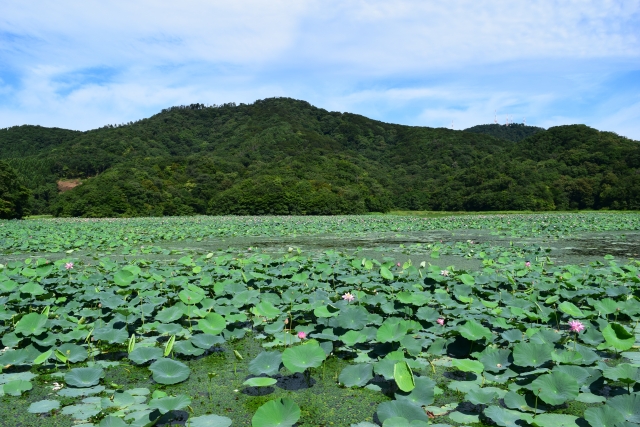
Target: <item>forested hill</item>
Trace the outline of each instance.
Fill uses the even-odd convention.
[[[526,138],[544,130],[544,128],[515,123],[506,125],[494,124],[477,125],[464,130],[467,132],[471,132],[489,135],[494,137],[511,141],[518,142]]]
[[[285,98],[272,98],[249,104],[206,107],[200,104],[171,108],[138,122],[81,132],[25,126],[0,130],[0,158],[8,162],[32,191],[31,212],[68,216],[121,216],[211,214],[321,214],[360,213],[393,209],[432,210],[542,210],[584,208],[640,209],[640,143],[581,125],[563,126],[540,131],[519,142],[471,132],[387,124],[354,114],[329,112],[302,101]],[[60,194],[58,180],[80,179],[81,185]]]

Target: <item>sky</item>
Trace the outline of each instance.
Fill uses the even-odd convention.
[[[450,0],[444,1],[422,0],[237,0],[231,1],[97,0],[3,0],[0,15],[0,128],[28,124],[84,130],[142,119],[170,106],[189,104],[251,103],[259,99],[282,96],[305,100],[326,110],[356,113],[382,121],[410,125],[463,129],[474,125],[507,121],[545,127],[579,123],[640,140],[640,0]]]

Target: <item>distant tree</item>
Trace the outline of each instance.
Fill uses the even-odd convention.
[[[0,161],[0,219],[19,219],[28,213],[29,195],[29,190],[21,184],[14,169],[9,166],[6,162]]]

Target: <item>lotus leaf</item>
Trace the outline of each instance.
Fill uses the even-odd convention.
[[[490,406],[484,411],[484,415],[491,419],[498,425],[504,427],[522,427],[517,423],[522,420],[527,422],[531,424],[534,419],[529,415],[519,412],[502,408],[497,406]]]
[[[335,326],[341,327],[346,329],[359,330],[364,328],[368,322],[368,313],[366,309],[360,306],[355,306],[351,305],[341,309],[339,316],[332,319],[335,321]]]
[[[209,334],[198,334],[191,337],[191,341],[195,346],[206,350],[210,349],[213,345],[221,344],[225,342],[223,337]]]
[[[419,420],[409,421],[402,417],[393,417],[385,420],[382,427],[425,427],[429,426],[429,423]]]
[[[573,400],[578,396],[579,390],[578,382],[570,375],[563,372],[555,371],[549,374],[542,375],[531,383],[531,390],[536,394],[545,402],[552,405],[559,405],[569,400]]]
[[[173,348],[176,353],[185,355],[190,356],[199,356],[203,354],[204,350],[200,348],[194,347],[191,341],[176,341]]]
[[[163,323],[170,323],[179,320],[184,314],[180,307],[173,306],[171,307],[165,308],[156,314],[155,319]]]
[[[129,286],[135,278],[135,276],[131,271],[123,269],[115,274],[113,278],[115,284],[119,286],[124,287]]]
[[[626,384],[632,384],[636,382],[640,381],[640,370],[636,367],[626,363],[622,363],[614,367],[604,369],[603,376],[609,379],[622,382]]]
[[[490,390],[484,390],[481,388],[477,388],[471,390],[467,393],[465,398],[470,402],[475,405],[488,404],[497,397],[497,392]]]
[[[272,378],[264,377],[254,377],[247,380],[242,384],[244,385],[254,387],[262,387],[271,386],[277,383],[277,380]]]
[[[214,335],[219,335],[226,326],[226,322],[224,318],[220,315],[216,313],[209,313],[203,319],[199,320],[198,324],[198,328],[202,331],[207,334]]]
[[[553,350],[553,346],[549,344],[519,343],[513,346],[513,356],[515,364],[522,367],[538,367],[548,361],[552,358],[551,354]]]
[[[42,400],[33,403],[29,406],[28,411],[30,413],[48,413],[52,411],[60,408],[60,402],[56,400]]]
[[[20,396],[23,392],[28,391],[32,389],[32,383],[29,381],[19,380],[15,380],[6,383],[1,386],[4,393],[14,396]]]
[[[364,387],[373,377],[373,365],[366,363],[358,363],[360,364],[349,365],[342,370],[339,376],[338,381],[346,387]]]
[[[346,346],[352,347],[356,344],[361,343],[367,341],[367,336],[360,331],[351,330],[338,338],[343,341]]]
[[[401,417],[411,421],[417,420],[419,421],[428,422],[429,418],[423,409],[419,406],[412,403],[407,400],[396,400],[392,401],[384,402],[378,405],[377,412],[378,418],[384,423],[385,419],[396,417]]]
[[[471,341],[476,341],[485,338],[491,341],[492,337],[491,331],[474,320],[469,320],[465,324],[458,327],[458,330],[463,337]]]
[[[215,415],[204,415],[199,417],[189,418],[188,423],[190,427],[228,427],[232,425],[232,420],[226,417]]]
[[[578,427],[578,424],[575,422],[579,419],[575,416],[564,414],[541,414],[536,416],[533,420],[533,424],[542,427]]]
[[[377,333],[377,340],[380,342],[396,342],[401,340],[407,333],[409,329],[409,323],[397,318],[390,318],[385,320],[378,330]]]
[[[64,378],[66,383],[71,386],[82,388],[95,386],[99,383],[100,379],[104,377],[104,372],[102,368],[90,367],[84,368],[75,368],[65,374]]]
[[[126,342],[129,338],[128,332],[124,329],[115,329],[111,327],[102,327],[94,330],[93,334],[96,340],[104,341],[115,344],[122,344]]]
[[[415,387],[410,393],[396,393],[395,398],[398,400],[407,400],[415,405],[422,406],[433,404],[434,399],[436,383],[428,377],[414,377]]]
[[[130,425],[124,421],[120,418],[116,416],[110,415],[108,415],[100,421],[99,427],[126,427]]]
[[[396,363],[395,362],[393,376],[398,388],[404,392],[411,392],[415,387],[415,380],[411,369],[406,361],[401,361]]]
[[[491,372],[499,372],[507,368],[511,364],[510,359],[511,351],[506,349],[498,349],[490,347],[487,347],[480,355],[478,358],[483,365],[485,370]]]
[[[155,347],[136,347],[128,356],[130,360],[137,364],[143,364],[148,362],[154,360],[162,358],[163,354],[162,349]]]
[[[635,341],[635,336],[631,334],[621,325],[617,323],[609,323],[602,331],[603,336],[607,344],[612,347],[619,351],[625,351],[629,349],[634,345]]]
[[[607,402],[607,405],[615,409],[621,413],[628,422],[640,424],[640,395],[636,393],[636,394],[619,395],[612,398]]]
[[[277,374],[280,368],[280,364],[282,363],[282,355],[279,351],[267,352],[263,351],[254,359],[249,363],[249,372],[255,375],[259,375],[264,374],[269,375],[273,375]]]
[[[16,325],[14,333],[26,336],[39,335],[46,330],[47,316],[43,314],[33,313],[29,313],[21,318]]]
[[[290,371],[294,373],[299,372],[304,372],[306,369],[311,368],[319,367],[326,358],[326,354],[314,340],[305,344],[287,348],[282,355],[282,361],[285,367]]]
[[[190,376],[190,371],[188,367],[181,362],[165,358],[157,360],[148,367],[152,372],[154,381],[160,384],[170,385],[179,383],[184,381]]]
[[[581,310],[576,306],[572,303],[568,301],[564,301],[558,305],[558,309],[560,310],[571,317],[578,318],[584,318],[585,316]]]
[[[167,396],[159,398],[155,398],[151,399],[149,403],[149,407],[152,408],[157,409],[161,414],[165,414],[171,411],[182,409],[186,407],[191,404],[191,400],[188,396],[182,395],[176,396]]]
[[[281,310],[275,307],[271,302],[263,300],[251,309],[251,310],[254,315],[263,317],[268,319],[272,319],[277,317],[281,314]]]
[[[484,369],[484,365],[480,362],[475,360],[467,359],[452,359],[452,366],[464,372],[482,373]]]
[[[283,399],[272,400],[260,406],[252,418],[252,427],[292,427],[299,419],[301,414],[299,406],[292,400],[288,398],[281,398]]]
[[[76,363],[85,361],[88,357],[88,353],[85,347],[69,343],[67,343],[58,347],[59,351],[64,354],[71,363]]]
[[[602,405],[604,406],[591,407],[585,410],[584,415],[585,420],[593,427],[613,427],[625,421],[625,415],[611,405]]]

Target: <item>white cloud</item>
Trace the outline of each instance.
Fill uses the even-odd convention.
[[[640,138],[640,125],[636,125],[626,98],[606,95],[623,89],[607,85],[610,74],[638,69],[640,54],[640,0],[535,0],[507,3],[495,0],[451,0],[446,2],[362,0],[345,1],[329,0],[238,0],[231,2],[188,0],[178,2],[151,0],[123,1],[36,0],[27,2],[4,2],[0,19],[0,116],[0,127],[27,122],[83,129],[141,118],[170,105],[193,103],[249,102],[264,97],[285,95],[305,99],[326,108],[372,115],[377,119],[422,125],[466,127],[491,120],[495,109],[503,116],[508,113],[551,125],[571,116],[580,122],[592,121],[597,108],[572,105],[570,100],[592,97],[594,103],[606,104],[611,118],[608,122]],[[569,109],[565,112],[552,110],[555,104]],[[2,78],[9,71],[16,79]]]

